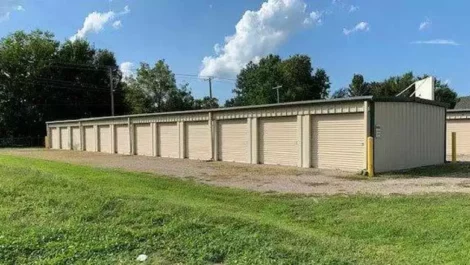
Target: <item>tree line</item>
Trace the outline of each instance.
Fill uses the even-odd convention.
[[[199,99],[194,98],[188,83],[177,84],[175,75],[164,60],[159,60],[153,65],[141,63],[135,74],[125,79],[118,67],[114,53],[105,49],[97,49],[86,40],[66,41],[62,43],[54,39],[53,33],[36,30],[28,33],[22,31],[14,32],[0,40],[0,138],[32,136],[45,136],[45,121],[105,116],[110,116],[110,86],[113,85],[115,110],[116,115],[215,108],[220,106],[217,98],[206,97]],[[310,56],[304,55],[294,55],[284,59],[277,55],[269,55],[255,62],[249,62],[237,76],[233,91],[233,97],[225,102],[224,106],[241,106],[276,103],[278,99],[277,92],[272,88],[279,87],[279,102],[285,102],[370,95],[379,96],[394,96],[417,80],[426,76],[415,76],[410,72],[401,76],[391,77],[381,82],[366,82],[361,74],[354,74],[350,86],[338,90],[330,95],[331,83],[325,70],[313,67]],[[444,82],[436,80],[436,99],[454,106],[458,95]]]

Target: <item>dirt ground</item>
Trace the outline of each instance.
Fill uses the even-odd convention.
[[[370,179],[339,171],[324,170],[262,165],[256,165],[221,162],[209,162],[189,160],[135,156],[129,156],[84,152],[35,149],[2,149],[0,153],[49,160],[85,165],[103,168],[117,168],[131,171],[146,172],[169,176],[194,180],[211,185],[240,188],[264,192],[315,194],[331,195],[336,194],[378,194],[382,195],[399,194],[409,194],[443,192],[455,192],[470,193],[470,172],[466,170],[457,173],[441,174],[419,175],[419,177],[405,177],[385,175]]]

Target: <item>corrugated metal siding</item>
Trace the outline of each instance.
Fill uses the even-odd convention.
[[[364,115],[362,113],[358,114],[316,115],[312,116],[312,128],[311,132],[312,140],[311,139],[312,147],[312,166],[316,168],[329,169],[338,169],[348,171],[359,171],[364,169],[365,159],[365,137],[366,135],[364,123]]]
[[[235,162],[248,162],[248,148],[249,136],[247,120],[245,119],[237,119],[235,120],[224,120],[218,122],[217,140],[218,150],[218,160],[224,161]]]
[[[130,142],[129,129],[128,125],[115,125],[115,132],[116,138],[115,136],[116,141],[115,146],[116,153],[121,154],[126,154],[126,155],[130,154]]]
[[[185,158],[203,160],[207,160],[211,158],[210,145],[210,131],[209,126],[207,121],[200,122],[185,122]]]
[[[176,122],[171,123],[157,123],[158,137],[158,155],[162,157],[179,158],[179,142],[178,127]]]
[[[51,128],[51,133],[52,143],[52,149],[60,149],[60,140],[59,129],[57,128]]]
[[[92,126],[85,126],[87,127],[83,127],[84,131],[85,146],[85,150],[88,151],[96,151],[96,143],[94,127]]]
[[[111,135],[110,126],[101,125],[103,126],[98,126],[99,138],[99,152],[107,153],[111,153]]]
[[[70,137],[68,128],[60,128],[60,133],[61,149],[66,150],[70,150]]]
[[[272,164],[293,166],[297,166],[299,154],[297,128],[297,116],[291,117],[267,118],[260,119],[259,124],[259,162],[263,164]]]
[[[457,155],[461,155],[470,156],[470,120],[461,119],[463,120],[447,120],[447,155],[451,155],[452,150],[451,141],[451,136],[452,132],[456,132],[457,138]]]
[[[444,163],[445,155],[445,108],[436,106],[409,102],[376,102],[375,105],[375,167],[376,172],[380,172],[405,169],[417,167]]]
[[[137,155],[152,156],[152,149],[153,151],[152,142],[153,144],[152,137],[152,132],[150,124],[135,124],[135,154]]]
[[[71,127],[72,133],[72,150],[79,150],[81,149],[80,138],[80,128],[78,127]]]

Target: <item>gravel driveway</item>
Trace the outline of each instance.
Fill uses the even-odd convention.
[[[132,171],[146,172],[194,180],[211,185],[233,187],[265,192],[295,193],[310,194],[359,194],[357,193],[386,195],[395,194],[408,194],[442,192],[455,192],[470,193],[470,164],[463,164],[459,172],[451,172],[444,175],[429,174],[430,176],[421,174],[417,177],[410,177],[410,175],[386,175],[371,179],[367,179],[359,176],[354,176],[349,173],[337,171],[262,165],[256,165],[220,162],[207,162],[190,160],[135,156],[128,156],[97,153],[55,150],[35,149],[2,149],[0,154],[6,154],[85,165],[103,168],[117,168]]]

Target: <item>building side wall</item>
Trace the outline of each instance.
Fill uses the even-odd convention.
[[[470,119],[452,119],[447,121],[447,146],[446,150],[447,155],[451,155],[452,151],[451,138],[452,132],[456,133],[457,143],[456,141],[457,153],[458,156],[470,156]]]
[[[412,102],[375,102],[375,116],[374,149],[375,171],[382,172],[406,169],[437,164],[441,164],[445,162],[445,125],[446,110],[442,107]]]

